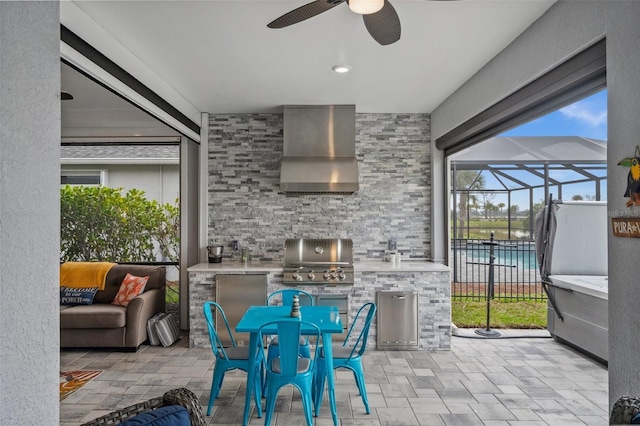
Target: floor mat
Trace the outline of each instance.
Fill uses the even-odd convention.
[[[84,371],[78,370],[60,372],[60,402],[79,389],[91,380],[101,374],[101,370]]]

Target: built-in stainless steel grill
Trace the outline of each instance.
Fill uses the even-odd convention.
[[[341,285],[352,285],[354,281],[353,256],[353,244],[351,239],[286,239],[285,244],[284,271],[283,284],[288,285],[310,284]]]

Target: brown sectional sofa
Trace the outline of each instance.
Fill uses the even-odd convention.
[[[129,265],[117,264],[111,268],[106,277],[105,289],[97,292],[91,305],[60,305],[60,344],[62,348],[70,348],[74,347],[91,348],[101,347],[110,348],[122,348],[136,351],[140,344],[147,340],[147,322],[152,316],[165,310],[166,271],[164,266]],[[127,307],[111,304],[118,291],[121,283],[127,273],[138,276],[149,276],[144,292],[132,300]]]

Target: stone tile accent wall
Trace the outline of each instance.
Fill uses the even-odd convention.
[[[209,241],[225,244],[225,257],[231,256],[230,240],[239,240],[241,245],[249,248],[254,258],[269,261],[282,259],[285,238],[352,238],[354,242],[354,256],[357,260],[381,258],[389,237],[397,238],[399,248],[405,255],[415,258],[431,258],[430,235],[430,116],[426,114],[356,114],[356,155],[358,159],[360,176],[360,191],[351,195],[315,195],[285,196],[279,192],[280,163],[283,149],[283,123],[281,114],[226,114],[209,116],[209,176],[208,203]]]
[[[203,306],[204,302],[211,300],[215,301],[215,273],[195,272],[189,272],[189,347],[194,348],[200,348],[211,347],[208,334],[206,322],[203,311]]]

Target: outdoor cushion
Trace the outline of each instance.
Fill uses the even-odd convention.
[[[186,408],[180,405],[168,405],[135,416],[120,423],[120,425],[131,426],[190,426],[191,424],[189,413]]]
[[[352,351],[354,352],[354,356],[357,356],[357,351],[354,351],[352,346],[344,346],[340,343],[336,343],[332,344],[333,358],[347,358],[351,355]],[[324,345],[321,350],[321,356],[324,357]]]
[[[91,305],[80,305],[74,306],[69,309],[61,310],[60,315],[60,327],[64,329],[69,328],[120,328],[126,326],[126,308],[121,306],[108,304],[95,304]]]
[[[239,347],[231,347],[225,348],[225,352],[227,355],[228,359],[237,360],[247,359],[249,354],[249,348],[245,346],[241,346]],[[219,355],[220,358],[223,358],[222,352]]]
[[[126,307],[129,303],[132,300],[143,292],[150,276],[138,277],[128,273],[123,280],[117,294],[112,302],[112,304],[118,305]]]
[[[297,372],[298,374],[303,373],[309,370],[310,366],[311,360],[310,358],[298,358]],[[273,372],[277,373],[281,373],[281,361],[279,357],[272,359],[272,368]]]
[[[96,294],[98,290],[98,287],[82,288],[78,288],[60,287],[60,305],[91,305]]]

